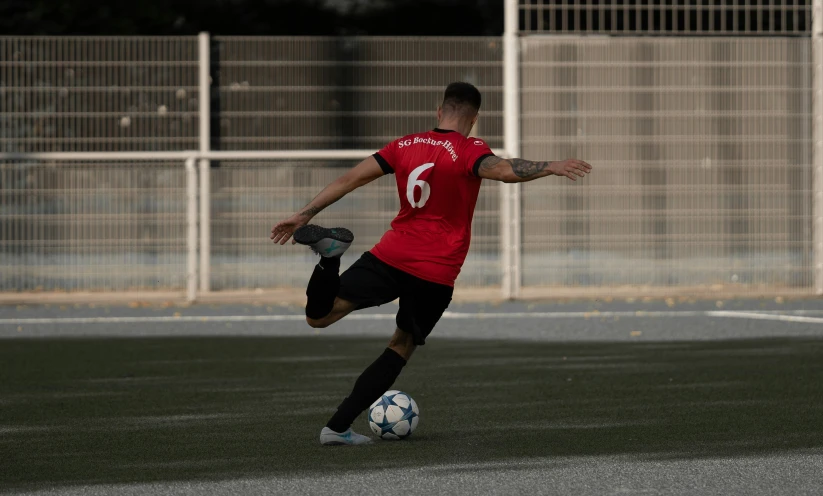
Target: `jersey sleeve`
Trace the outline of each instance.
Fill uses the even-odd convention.
[[[373,155],[376,160],[385,174],[393,174],[395,171],[395,166],[397,158],[398,144],[396,139],[385,146]]]
[[[478,176],[478,172],[480,164],[485,157],[494,156],[494,154],[486,142],[483,140],[475,138],[469,138],[463,152],[465,159],[466,173],[469,175]]]

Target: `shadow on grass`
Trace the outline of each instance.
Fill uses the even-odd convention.
[[[321,448],[317,443],[318,432],[360,371],[385,347],[385,340],[310,338],[201,338],[5,340],[0,343],[0,488],[13,489],[93,484],[230,478],[445,464],[456,470],[474,470],[472,464],[531,458],[628,454],[658,458],[687,458],[765,454],[823,448],[823,340],[788,339],[682,342],[592,343],[554,343],[435,340],[418,352],[395,386],[413,395],[422,409],[420,430],[406,442],[381,442],[362,448]],[[354,426],[367,432],[363,417]]]

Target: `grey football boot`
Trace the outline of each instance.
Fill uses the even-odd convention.
[[[329,446],[342,445],[359,445],[372,443],[372,438],[355,433],[351,428],[342,433],[338,433],[326,427],[321,430],[320,439],[320,444]]]
[[[329,228],[309,224],[301,227],[296,230],[293,235],[293,239],[300,244],[309,246],[313,251],[323,257],[331,258],[341,256],[349,247],[353,241],[354,236],[350,230],[341,227]]]

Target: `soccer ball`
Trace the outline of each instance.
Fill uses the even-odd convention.
[[[408,394],[395,390],[389,390],[370,406],[368,412],[368,422],[372,431],[383,439],[397,440],[406,438],[416,429],[419,419],[419,409],[416,403]]]

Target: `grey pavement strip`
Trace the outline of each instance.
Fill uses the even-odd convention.
[[[632,455],[552,458],[423,466],[404,469],[354,471],[325,475],[277,476],[209,482],[195,481],[102,485],[88,485],[20,493],[29,496],[98,496],[115,494],[123,496],[186,495],[219,496],[259,494],[284,495],[353,495],[368,494],[381,495],[397,490],[405,494],[494,495],[528,494],[571,494],[582,496],[635,494],[654,495],[744,495],[748,496],[773,495],[819,495],[823,482],[823,452],[784,453],[738,458],[692,458],[675,454],[663,458]]]

